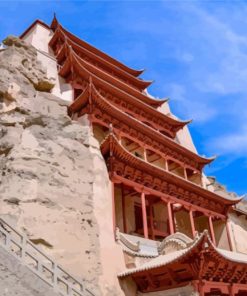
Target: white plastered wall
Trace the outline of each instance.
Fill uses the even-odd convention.
[[[177,132],[177,136],[176,139],[178,142],[180,144],[190,150],[197,154],[198,154],[197,150],[196,149],[191,136],[189,130],[187,126],[184,127],[184,128]],[[164,102],[159,108],[156,109],[160,112],[166,115],[168,115],[174,118],[175,119],[177,119],[177,117],[172,114],[169,106],[168,102]]]
[[[115,206],[116,222],[116,226],[119,228],[120,232],[124,232],[123,219],[123,210],[122,195],[121,188],[115,186]]]
[[[233,247],[233,251],[237,252],[246,253],[247,255],[247,243],[246,245],[247,237],[247,223],[246,216],[244,215],[239,216],[235,213],[231,213],[230,215],[229,213],[229,230],[232,243]]]
[[[223,249],[230,250],[227,234],[226,225],[225,227],[225,222],[220,220],[216,220],[218,221],[214,221],[213,224],[216,241],[217,247]]]
[[[39,23],[37,23],[22,39],[28,43],[34,46],[37,50],[38,60],[42,63],[43,67],[47,70],[47,77],[53,79],[55,84],[54,88],[52,90],[52,94],[57,96],[64,100],[69,101],[73,101],[73,92],[72,88],[63,78],[59,77],[57,69],[57,63],[55,58],[52,52],[49,48],[48,44],[51,38],[52,38],[53,32]]]

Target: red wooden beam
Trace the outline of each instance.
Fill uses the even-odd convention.
[[[167,203],[167,202],[170,198],[175,203],[180,203],[186,208],[191,208],[195,211],[198,211],[204,214],[206,214],[206,209],[202,207],[195,205],[193,205],[187,202],[177,198],[173,196],[170,196],[154,189],[149,188],[140,184],[130,180],[118,175],[114,172],[110,178],[119,183],[123,183],[130,187],[135,188],[135,190],[140,192],[144,190],[145,190],[146,193],[151,194],[155,196],[160,198],[163,202]],[[227,218],[225,216],[216,212],[210,211],[214,216],[220,217],[223,221]]]

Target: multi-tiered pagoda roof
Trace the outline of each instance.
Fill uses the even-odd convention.
[[[212,190],[208,190],[207,185],[203,179],[203,168],[214,160],[214,157],[208,158],[201,156],[178,141],[178,133],[183,133],[190,121],[182,121],[169,113],[165,113],[160,111],[163,104],[167,104],[167,99],[156,99],[148,94],[147,88],[152,82],[143,80],[139,77],[144,71],[133,69],[125,65],[69,32],[59,23],[55,16],[50,27],[46,26],[53,32],[49,44],[57,60],[58,74],[72,87],[74,96],[68,110],[69,115],[74,119],[85,117],[89,120],[92,129],[100,131],[98,138],[102,154],[104,156],[112,185],[113,227],[114,233],[117,226],[117,208],[123,208],[121,212],[123,233],[128,233],[127,225],[128,215],[126,211],[126,197],[134,200],[136,223],[140,225],[138,207],[141,212],[141,227],[135,229],[136,235],[140,235],[147,239],[165,238],[176,233],[175,213],[183,210],[187,212],[189,218],[192,243],[187,249],[170,254],[162,255],[139,267],[130,269],[120,274],[119,278],[132,277],[141,292],[150,292],[164,290],[185,285],[189,282],[193,283],[202,294],[212,291],[238,291],[247,290],[243,285],[246,281],[246,258],[239,262],[234,254],[228,251],[222,251],[217,248],[213,222],[225,222],[229,250],[233,250],[227,222],[229,212],[241,199],[228,195],[223,196]],[[155,220],[153,207],[159,203],[167,209],[167,221],[159,221]],[[196,232],[201,231],[196,228],[195,219],[207,219],[208,231],[196,237]],[[116,189],[121,193],[121,205],[116,206]],[[167,230],[161,229],[165,225]],[[31,26],[22,36],[27,33]]]

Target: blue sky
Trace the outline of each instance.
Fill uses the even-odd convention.
[[[208,175],[216,176],[219,181],[227,186],[230,191],[234,191],[241,195],[247,192],[247,17],[247,1],[68,1],[0,1],[0,36],[1,40],[8,34],[18,35],[37,18],[49,23],[55,11],[59,20],[67,29],[116,58],[134,68],[145,68],[144,78],[156,81],[149,89],[150,93],[158,97],[169,97],[172,111],[182,119],[193,119],[190,129],[195,143],[199,153],[209,156],[218,155],[217,160],[205,170]]]

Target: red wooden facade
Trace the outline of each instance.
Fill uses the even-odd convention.
[[[128,215],[125,205],[125,196],[139,196],[139,205],[136,209],[137,232],[147,238],[153,239],[165,237],[177,231],[174,219],[175,213],[183,208],[188,214],[193,239],[197,231],[195,220],[197,216],[206,217],[210,238],[205,233],[188,253],[167,264],[144,271],[137,270],[131,274],[141,292],[147,292],[158,291],[186,285],[191,281],[201,295],[247,295],[246,280],[246,264],[231,261],[218,253],[215,248],[216,242],[213,221],[220,220],[227,224],[227,215],[229,211],[239,200],[222,197],[203,187],[202,178],[202,171],[204,166],[212,162],[214,158],[205,158],[187,149],[176,141],[176,135],[191,121],[181,121],[156,110],[168,100],[157,100],[148,95],[145,89],[152,83],[138,78],[144,70],[136,70],[128,67],[87,43],[66,30],[54,19],[50,27],[54,33],[49,45],[56,55],[59,75],[72,85],[74,93],[74,100],[71,104],[68,111],[72,118],[86,116],[90,121],[92,128],[99,127],[104,136],[101,142],[101,150],[106,162],[112,184],[113,222],[113,232],[116,228],[115,189],[120,189],[122,195],[123,223],[124,232],[128,233],[127,224]],[[163,224],[153,216],[153,206],[158,203],[164,204],[167,210],[166,231],[162,230]],[[232,249],[232,243],[227,229],[229,248]]]
[[[219,250],[214,246],[206,231],[194,243],[191,247],[186,250],[181,250],[168,255],[162,255],[158,258],[138,268],[130,269],[119,275],[120,279],[128,276],[132,276],[137,284],[140,291],[145,293],[149,292],[160,291],[192,284],[196,290],[203,296],[212,295],[216,296],[220,295],[241,296],[247,295],[247,261],[241,262],[236,256],[231,254],[233,252]],[[170,255],[170,258],[166,258]]]

